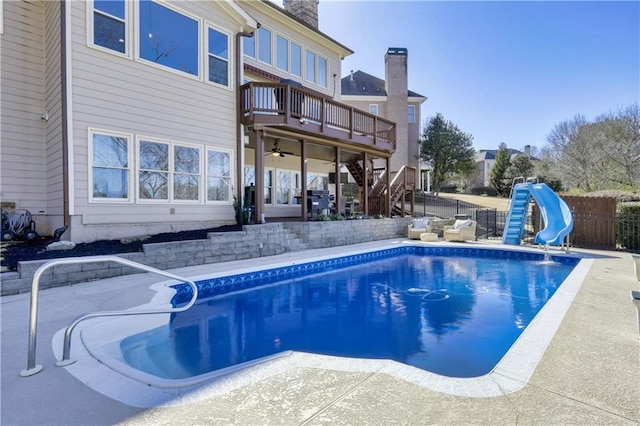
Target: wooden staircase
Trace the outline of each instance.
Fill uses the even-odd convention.
[[[409,215],[413,215],[414,209],[415,173],[415,168],[411,167],[403,166],[400,170],[391,174],[389,188],[387,187],[386,178],[387,171],[384,169],[374,169],[371,166],[368,176],[368,210],[367,215],[381,215],[385,216],[398,215],[402,216]],[[355,161],[344,164],[360,188],[364,187],[365,172],[362,166],[362,161]],[[408,200],[411,206],[408,212],[405,206]],[[389,203],[387,206],[387,193],[389,196]]]

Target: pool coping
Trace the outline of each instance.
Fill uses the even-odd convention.
[[[526,385],[565,315],[593,263],[593,259],[584,259],[582,255],[568,254],[582,259],[550,299],[526,328],[490,374],[474,378],[452,378],[432,373],[391,360],[367,360],[320,355],[290,351],[268,359],[259,361],[250,366],[243,365],[230,370],[224,375],[216,374],[204,383],[188,383],[178,388],[163,387],[162,382],[146,383],[147,379],[129,371],[137,380],[114,371],[111,367],[98,361],[87,350],[83,344],[72,345],[71,355],[77,362],[64,368],[71,374],[98,392],[125,404],[141,408],[185,405],[225,393],[298,367],[307,367],[356,372],[383,373],[434,391],[460,396],[473,397],[496,397],[517,391]],[[275,268],[309,261],[336,258],[335,254],[315,255],[305,260],[299,259],[270,263],[269,268]],[[339,255],[346,256],[393,248],[388,242],[380,247],[370,247],[343,251]],[[53,351],[60,359],[64,329],[60,330],[52,339]],[[437,244],[442,247],[496,249],[496,246],[483,246],[472,244]],[[229,270],[187,277],[194,280],[230,275]],[[167,294],[164,290],[157,293],[149,305],[156,306],[167,301]],[[508,247],[500,246],[498,250],[510,250],[540,253],[540,249],[524,247]],[[264,269],[264,265],[255,265],[239,271],[235,268],[234,273],[246,272]],[[81,324],[77,330],[84,340],[83,329],[96,326],[95,319],[93,324]],[[152,285],[154,289],[165,288],[166,281]],[[406,241],[402,243],[422,246],[432,244]],[[105,323],[119,320],[109,319],[100,322]]]

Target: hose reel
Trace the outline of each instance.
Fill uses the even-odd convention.
[[[36,231],[36,225],[29,210],[17,210],[10,212],[2,209],[1,214],[2,229],[1,240],[4,241],[10,241],[20,236],[25,240],[30,241],[37,239],[38,235]]]

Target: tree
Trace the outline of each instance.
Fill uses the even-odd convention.
[[[491,184],[496,190],[500,196],[509,196],[510,184],[507,177],[507,171],[511,165],[510,152],[505,143],[501,143],[496,154],[495,162],[491,170]]]
[[[420,153],[421,159],[431,165],[432,175],[432,184],[433,192],[437,194],[442,186],[455,174],[468,175],[473,171],[475,163],[475,151],[472,146],[473,136],[460,130],[454,123],[445,119],[441,113],[432,118],[424,129],[420,141]]]
[[[505,177],[512,181],[515,177],[522,177],[526,178],[532,176],[535,168],[533,164],[527,155],[521,154],[517,154],[511,161],[510,167],[507,169]]]
[[[637,103],[614,112],[602,115],[590,122],[583,116],[578,115],[555,126],[546,138],[547,144],[541,152],[543,163],[542,170],[550,179],[562,181],[567,188],[577,188],[588,192],[607,189],[637,188],[640,184],[640,108]]]

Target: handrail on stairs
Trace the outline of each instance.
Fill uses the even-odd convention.
[[[20,376],[27,377],[34,375],[42,370],[42,365],[36,365],[36,353],[37,321],[38,299],[39,281],[44,271],[56,265],[69,264],[103,262],[114,262],[160,275],[169,278],[186,283],[192,288],[192,299],[184,306],[168,309],[142,310],[112,311],[105,311],[83,314],[72,321],[65,331],[63,353],[62,359],[55,364],[59,366],[71,365],[75,360],[70,359],[70,341],[72,332],[77,324],[87,319],[99,317],[155,314],[176,313],[185,311],[195,304],[198,294],[197,287],[194,282],[174,274],[167,272],[126,259],[115,256],[92,256],[88,257],[76,257],[52,260],[45,263],[36,270],[33,276],[30,303],[30,317],[27,368],[20,372]]]

